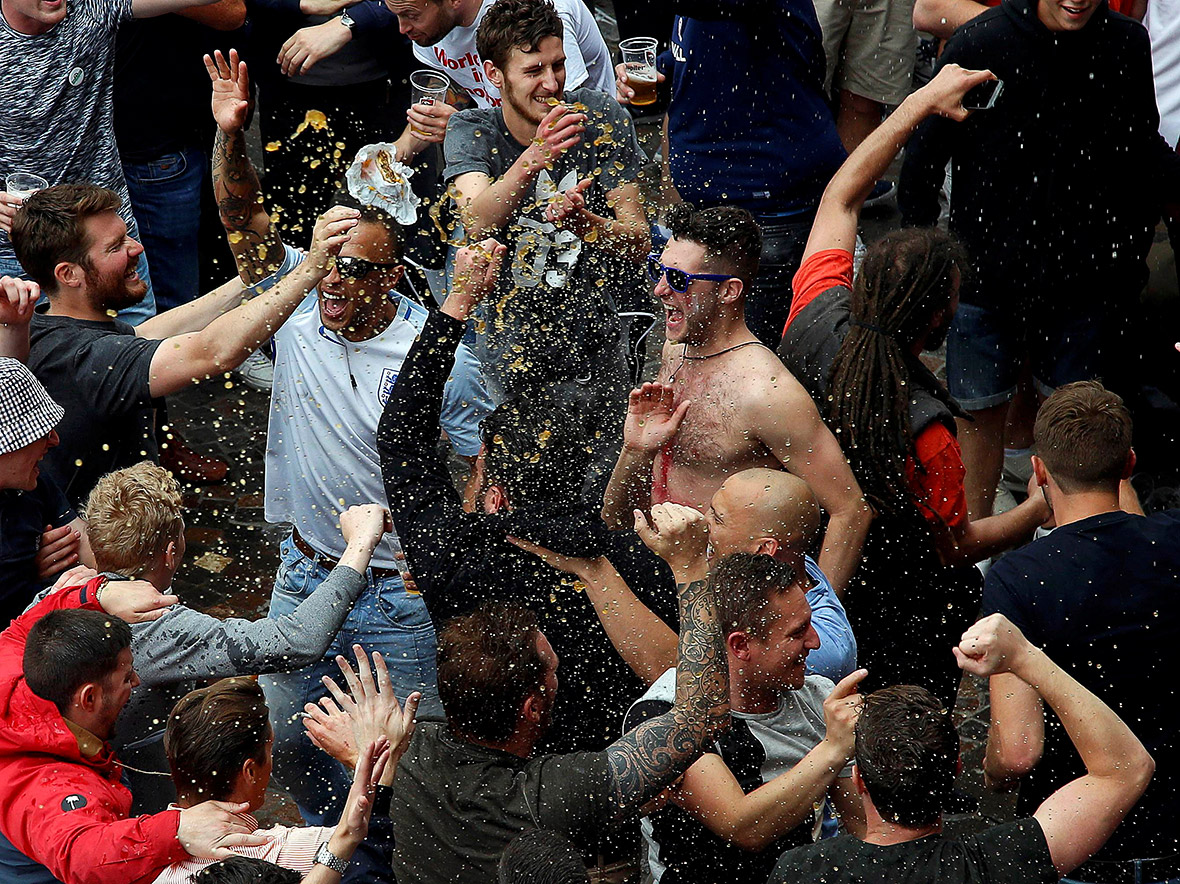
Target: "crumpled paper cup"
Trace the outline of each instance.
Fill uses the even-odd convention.
[[[361,147],[345,176],[347,188],[350,194],[364,205],[378,207],[389,213],[399,224],[410,225],[416,222],[420,199],[412,192],[409,179],[415,174],[412,169],[396,160],[396,149],[393,143],[376,143]]]

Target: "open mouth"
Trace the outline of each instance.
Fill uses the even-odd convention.
[[[333,298],[325,297],[321,299],[321,310],[324,318],[331,321],[339,321],[343,320],[347,312],[349,301],[344,298]]]
[[[665,313],[666,327],[669,329],[678,328],[684,323],[684,312],[679,308],[666,304],[664,305]]]
[[[1085,15],[1088,10],[1087,8],[1081,8],[1074,6],[1068,6],[1064,5],[1060,7],[1067,16],[1072,19],[1079,19]]]

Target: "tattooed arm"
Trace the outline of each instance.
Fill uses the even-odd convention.
[[[279,269],[284,257],[284,246],[264,204],[259,180],[247,153],[244,130],[249,107],[249,82],[245,63],[240,61],[235,50],[230,50],[228,63],[219,50],[214,57],[205,56],[205,65],[213,85],[213,113],[217,123],[217,131],[213,151],[213,185],[220,216],[242,280],[248,284],[258,283]]]
[[[675,703],[670,711],[640,725],[606,748],[616,820],[622,822],[679,777],[701,754],[706,743],[728,725],[730,705],[727,654],[711,581],[706,579],[702,552],[707,533],[702,515],[690,508],[667,503],[653,508],[651,527],[640,513],[636,515],[636,529],[646,544],[668,561],[677,575],[680,625]]]

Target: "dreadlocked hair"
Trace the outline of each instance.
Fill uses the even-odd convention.
[[[909,413],[910,349],[927,329],[934,315],[948,307],[954,294],[957,270],[961,285],[968,266],[965,250],[952,236],[936,228],[895,230],[867,250],[852,293],[849,329],[833,363],[830,384],[830,422],[866,496],[879,511],[895,514],[911,502],[905,479],[906,458],[914,452]]]

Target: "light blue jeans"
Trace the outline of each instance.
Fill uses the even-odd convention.
[[[384,655],[399,702],[414,690],[423,694],[417,717],[441,719],[442,711],[437,689],[435,630],[421,594],[407,592],[399,575],[375,581],[370,571],[368,583],[323,658],[316,664],[295,672],[261,677],[275,733],[274,775],[296,801],[308,825],[332,825],[337,822],[351,783],[351,775],[343,766],[312,745],[304,730],[301,714],[306,703],[315,703],[328,694],[320,679],[327,674],[343,685],[342,675],[334,660],[338,653],[353,661],[352,645],[359,642],[367,652],[379,651]],[[289,613],[329,576],[330,570],[318,559],[305,557],[288,537],[280,545],[280,561],[268,615],[274,619]]]

